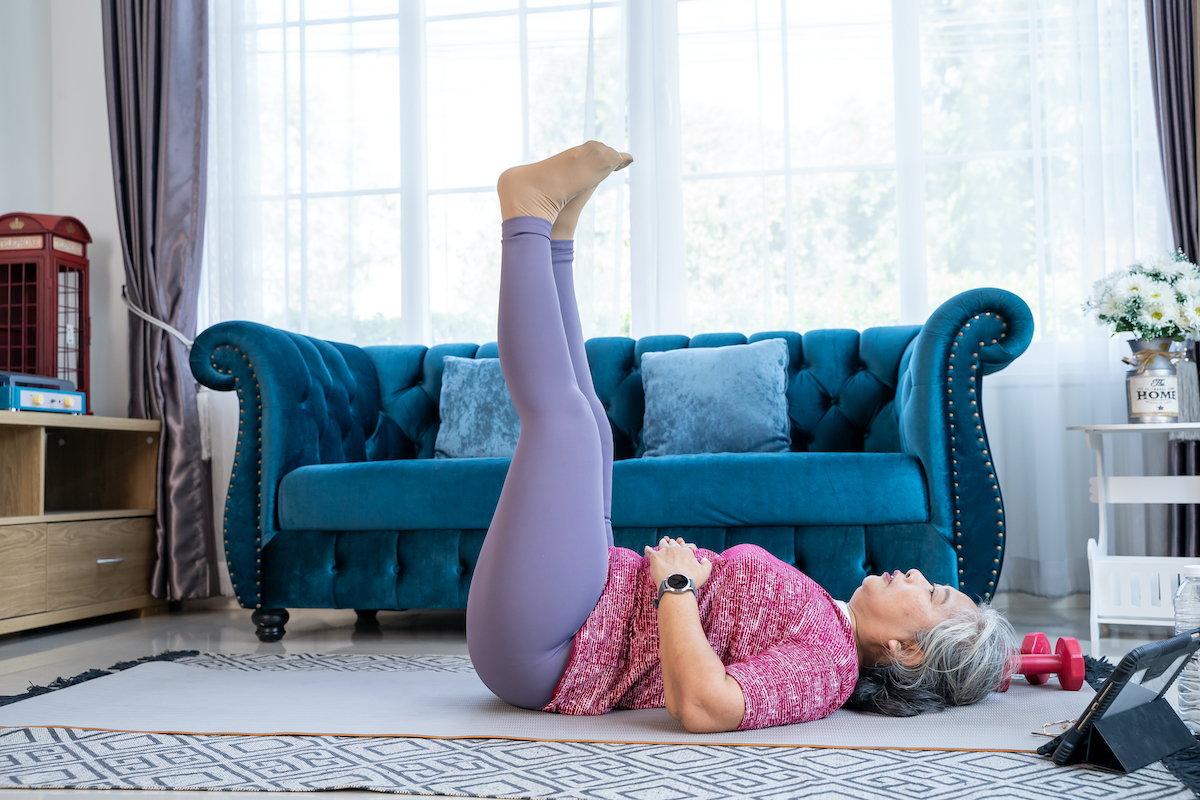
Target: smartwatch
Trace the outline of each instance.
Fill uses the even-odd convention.
[[[681,594],[691,591],[695,596],[696,592],[696,587],[694,581],[689,577],[680,573],[674,573],[663,580],[659,588],[658,596],[654,601],[654,606],[657,608],[664,594],[668,593],[677,594]]]

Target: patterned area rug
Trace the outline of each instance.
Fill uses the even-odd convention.
[[[302,736],[205,736],[87,731],[56,728],[0,729],[0,788],[120,788],[303,791],[362,789],[397,793],[506,798],[568,798],[608,800],[676,800],[734,798],[858,798],[896,794],[924,798],[1047,798],[1078,797],[1185,798],[1194,794],[1159,763],[1131,775],[1117,775],[1085,767],[1055,768],[1048,759],[1013,753],[876,750],[710,745],[591,744],[480,739],[439,739]],[[175,652],[159,658],[206,668],[252,670],[471,670],[469,659],[461,656],[275,655],[230,656]],[[73,679],[32,690],[35,695],[79,682]],[[94,670],[81,679],[103,676],[108,671]],[[141,662],[124,662],[113,669],[127,668]],[[0,699],[0,703],[17,701],[25,696]]]

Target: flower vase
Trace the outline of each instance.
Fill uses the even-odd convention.
[[[1134,357],[1126,360],[1131,366],[1126,378],[1129,422],[1150,424],[1159,423],[1173,423],[1177,421],[1179,412],[1178,376],[1168,350],[1173,340],[1168,336],[1149,340],[1137,339],[1128,342]]]

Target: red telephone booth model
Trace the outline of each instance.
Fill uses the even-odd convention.
[[[90,329],[87,246],[92,240],[85,226],[74,217],[19,213],[0,215],[0,371],[26,373],[72,381],[78,391],[88,394]]]

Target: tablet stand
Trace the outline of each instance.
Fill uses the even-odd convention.
[[[1198,742],[1165,698],[1161,698],[1114,715],[1108,715],[1094,723],[1067,763],[1083,761],[1094,766],[1119,772],[1130,773]]]

